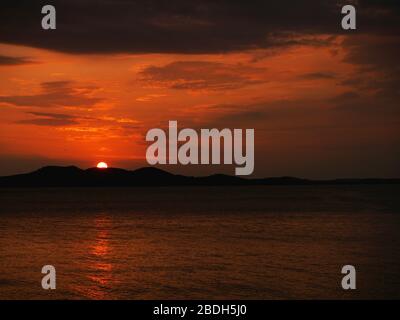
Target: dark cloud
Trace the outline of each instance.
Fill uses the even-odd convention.
[[[360,96],[357,92],[353,91],[349,91],[342,93],[332,98],[331,101],[335,103],[352,102],[354,102],[354,100],[360,98]]]
[[[50,118],[35,118],[37,119],[33,119],[21,120],[16,123],[21,124],[28,124],[42,126],[65,126],[70,125],[77,124],[77,122],[73,120],[66,119]]]
[[[346,4],[350,1],[333,0],[275,1],[258,0],[252,1],[219,0],[174,0],[146,1],[120,0],[116,1],[104,0],[51,0],[57,11],[57,30],[41,30],[41,8],[47,1],[22,0],[18,1],[3,0],[0,14],[0,42],[32,46],[73,53],[118,53],[122,52],[139,53],[213,53],[258,48],[267,48],[301,44],[313,45],[314,41],[296,39],[292,34],[338,34],[343,32],[340,26],[340,4]],[[399,12],[400,6],[398,1],[384,0],[379,1],[357,0],[359,28],[357,32],[387,33],[395,34],[399,32]]]
[[[65,114],[55,113],[32,112],[27,113],[32,115],[37,116],[37,118],[22,120],[21,120],[16,123],[21,124],[28,124],[42,126],[66,126],[71,125],[78,124],[77,120],[74,116]]]
[[[393,71],[400,72],[400,67],[398,63],[400,55],[400,34],[393,36],[386,35],[376,36],[357,36],[349,37],[344,40],[343,45],[347,51],[344,61],[353,64],[357,65],[368,71],[374,70],[383,71]]]
[[[90,106],[100,101],[102,99],[91,97],[81,92],[77,92],[74,88],[74,83],[71,81],[55,81],[51,82],[45,82],[41,83],[42,93],[34,95],[18,95],[0,96],[0,103],[7,103],[16,106],[28,106],[49,108],[50,107],[68,106],[81,107]]]
[[[282,100],[241,105],[216,105],[212,107],[213,116],[211,120],[207,118],[207,123],[195,124],[199,127],[255,128],[258,132],[267,131],[283,131],[314,132],[316,137],[324,134],[326,130],[330,131],[338,129],[345,129],[351,131],[366,130],[370,128],[381,128],[389,131],[395,129],[400,133],[400,110],[396,101],[385,99],[379,96],[349,91],[329,99],[308,99]]]
[[[66,114],[54,113],[36,112],[26,112],[29,114],[37,116],[46,117],[56,119],[70,120],[75,118],[74,116]]]
[[[400,96],[400,91],[398,85],[400,81],[400,67],[398,61],[400,54],[400,35],[382,35],[380,36],[358,36],[345,39],[343,44],[346,50],[344,61],[357,67],[357,71],[347,79],[342,80],[342,84],[351,87],[351,90],[357,90],[360,92],[367,92],[371,94],[383,104],[398,103]]]
[[[20,124],[24,124],[42,126],[51,126],[53,127],[78,125],[82,127],[93,128],[99,128],[117,130],[121,130],[125,132],[132,132],[142,128],[141,124],[135,120],[127,118],[121,118],[109,116],[102,116],[98,117],[85,115],[85,113],[81,114],[72,114],[58,113],[46,112],[28,111],[24,113],[34,116],[34,118],[20,120],[15,123]]]
[[[174,89],[180,89],[201,90],[205,89],[214,90],[218,90],[235,89],[258,83],[266,82],[265,75],[265,69],[258,68],[237,64],[235,65],[216,62],[198,61],[176,61],[163,66],[152,66],[148,67],[140,73],[142,80],[150,82],[153,87],[156,84]]]
[[[24,57],[18,57],[2,55],[0,53],[0,66],[9,66],[22,65],[27,64],[34,63],[34,61],[28,58]]]
[[[300,76],[299,78],[309,80],[315,80],[334,79],[338,76],[334,73],[330,72],[317,72],[313,73],[308,73]]]

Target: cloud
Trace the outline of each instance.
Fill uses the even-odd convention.
[[[35,112],[34,112],[28,112],[28,114],[31,114],[37,116],[47,117],[57,119],[62,119],[66,120],[67,119],[71,119],[75,118],[74,116],[66,114],[54,113]]]
[[[32,112],[28,112],[28,114],[30,114],[38,117],[38,118],[22,120],[16,122],[19,124],[28,124],[42,126],[56,126],[54,127],[62,126],[66,126],[71,125],[78,124],[77,118],[75,116],[64,114],[54,113]]]
[[[34,61],[28,58],[24,57],[17,57],[2,55],[0,55],[0,66],[11,66],[28,64],[35,63]]]
[[[56,127],[60,130],[72,133],[85,134],[84,138],[97,136],[98,137],[112,137],[127,138],[127,136],[142,129],[142,124],[137,120],[131,118],[106,115],[101,115],[97,116],[82,114],[70,114],[46,112],[29,111],[25,113],[35,117],[14,122],[20,125],[31,125],[51,127]]]
[[[292,40],[291,34],[296,33],[313,35],[320,34],[339,34],[344,32],[340,27],[340,6],[349,2],[334,0],[314,0],[296,1],[288,0],[274,1],[256,0],[252,1],[212,0],[197,0],[141,1],[121,0],[117,1],[103,0],[57,0],[51,1],[57,11],[57,30],[43,31],[40,24],[41,7],[48,3],[42,0],[36,1],[20,1],[16,6],[14,0],[3,0],[0,15],[0,42],[31,46],[72,53],[217,53],[258,48],[271,48],[284,45],[295,45],[299,43]],[[390,0],[375,1],[369,0],[359,0],[358,18],[362,26],[357,32],[395,34],[399,32],[399,2]]]
[[[360,96],[357,92],[353,91],[347,91],[345,92],[340,94],[332,98],[331,101],[335,103],[352,102],[356,101],[355,100],[360,98]]]
[[[182,115],[182,125],[198,128],[208,127],[225,128],[255,128],[260,136],[269,137],[265,132],[279,132],[284,131],[296,132],[300,135],[305,132],[312,133],[311,139],[336,130],[344,130],[348,132],[358,132],[372,130],[380,130],[388,132],[395,130],[399,133],[400,111],[397,102],[390,100],[386,100],[379,96],[349,91],[330,98],[326,97],[307,99],[298,98],[242,104],[214,105],[209,108],[196,109],[196,119],[188,114]]]
[[[27,106],[48,108],[55,107],[66,106],[83,107],[90,106],[102,100],[98,98],[91,97],[85,92],[88,88],[84,88],[83,92],[79,92],[79,86],[74,88],[74,82],[70,81],[53,81],[51,82],[45,82],[41,83],[42,93],[34,95],[18,95],[0,96],[0,103],[5,103],[17,106]]]
[[[315,73],[310,73],[304,74],[299,77],[300,79],[311,80],[315,80],[334,79],[338,76],[334,73],[330,72],[313,72]]]
[[[345,38],[343,45],[347,50],[344,60],[346,62],[358,65],[367,70],[376,70],[391,71],[389,70],[399,71],[398,58],[400,55],[400,36],[386,35],[377,36],[369,35],[359,35]]]
[[[264,69],[241,65],[226,64],[218,62],[196,61],[176,61],[163,66],[150,66],[143,70],[140,74],[141,79],[151,84],[152,86],[157,85],[174,89],[205,90],[217,90],[236,89],[255,84],[266,82]]]
[[[29,124],[41,126],[65,126],[70,125],[77,124],[77,122],[73,120],[66,119],[48,118],[36,118],[38,119],[33,119],[21,120],[16,123],[21,124]]]
[[[355,66],[358,70],[355,74],[342,81],[342,84],[352,87],[352,90],[358,90],[361,92],[368,92],[381,99],[383,104],[387,104],[389,100],[398,103],[400,96],[400,92],[397,85],[400,81],[400,67],[398,63],[398,58],[400,55],[400,36],[387,35],[375,36],[368,36],[360,35],[346,38],[343,45],[346,50],[344,61]]]

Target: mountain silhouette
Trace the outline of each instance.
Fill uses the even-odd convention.
[[[400,179],[346,179],[324,180],[311,180],[292,177],[280,177],[256,179],[252,179],[226,175],[222,174],[217,174],[201,177],[196,177],[176,175],[154,167],[147,167],[138,169],[133,171],[117,168],[98,169],[98,168],[81,169],[75,166],[46,166],[30,173],[7,176],[0,177],[0,187],[118,187],[141,186],[221,186],[270,185],[332,185],[359,184],[396,184],[400,183]]]

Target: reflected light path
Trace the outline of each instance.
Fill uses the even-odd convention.
[[[106,299],[110,298],[110,291],[112,287],[113,280],[112,275],[113,268],[112,257],[112,247],[110,244],[111,236],[111,232],[113,225],[111,217],[104,214],[96,216],[92,222],[92,230],[94,230],[95,238],[86,246],[87,258],[83,267],[88,271],[85,275],[86,281],[75,286],[75,291],[87,298],[92,299]]]

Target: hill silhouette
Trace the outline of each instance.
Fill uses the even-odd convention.
[[[324,180],[311,180],[292,177],[279,177],[256,179],[243,178],[221,174],[199,177],[176,175],[154,167],[147,167],[138,169],[133,171],[117,168],[98,169],[98,168],[81,169],[75,166],[47,166],[29,173],[0,177],[0,187],[119,187],[142,186],[220,186],[268,185],[327,185],[332,184],[336,185],[353,184],[396,184],[400,183],[400,179],[346,179]]]

